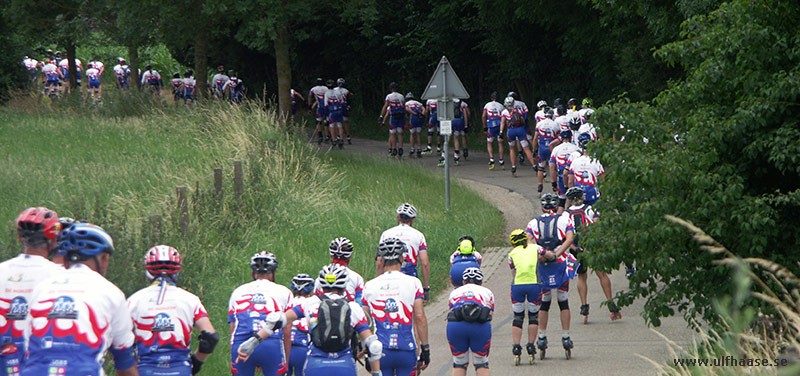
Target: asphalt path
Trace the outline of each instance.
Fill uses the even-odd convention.
[[[659,363],[671,361],[675,357],[668,343],[684,346],[692,342],[693,334],[681,317],[665,318],[659,328],[649,328],[642,317],[643,299],[621,310],[623,316],[621,320],[611,321],[608,309],[600,304],[605,300],[596,275],[589,275],[588,300],[591,308],[588,322],[585,326],[578,311],[580,303],[575,280],[570,282],[571,337],[574,343],[571,359],[567,361],[560,340],[562,332],[556,303],[552,305],[547,333],[549,345],[545,360],[539,360],[538,353],[534,365],[528,365],[525,350],[526,334],[522,333],[523,358],[520,366],[515,366],[512,353],[511,324],[512,317],[510,295],[511,276],[506,257],[511,248],[482,248],[484,259],[482,268],[486,278],[484,285],[495,294],[495,310],[492,323],[493,332],[490,359],[490,371],[497,375],[508,375],[518,372],[554,375],[657,375],[652,361]],[[488,155],[486,151],[470,150],[469,158],[451,169],[451,177],[470,187],[503,212],[506,223],[506,234],[516,228],[524,228],[529,221],[541,212],[535,175],[529,163],[518,166],[517,177],[512,178],[509,164],[506,160],[506,170],[501,170],[498,165],[492,172],[488,168]],[[441,293],[426,306],[432,362],[422,374],[440,376],[452,373],[452,359],[446,337],[447,300],[451,289]],[[386,142],[357,139],[342,151],[323,143],[319,150],[324,153],[353,152],[368,156],[388,159]],[[438,156],[428,155],[421,158],[405,158],[393,162],[418,164],[444,176],[443,168],[437,166]],[[628,281],[619,269],[610,275],[614,292],[628,288]],[[550,192],[549,184],[545,183],[545,193]],[[470,367],[467,374],[474,374],[474,369]],[[444,201],[444,186],[441,195]]]

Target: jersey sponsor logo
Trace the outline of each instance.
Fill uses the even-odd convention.
[[[165,313],[160,313],[155,316],[154,320],[154,324],[152,328],[152,333],[161,332],[172,332],[175,327],[169,315]]]
[[[22,296],[17,296],[12,299],[9,311],[6,315],[6,320],[12,321],[25,320],[28,312],[28,305],[26,300]]]
[[[390,298],[388,299],[387,299],[385,303],[385,307],[384,311],[389,313],[398,312],[399,308],[397,303],[394,299]]]
[[[51,309],[47,316],[48,320],[57,319],[65,319],[74,320],[78,318],[78,313],[75,309],[75,304],[74,299],[68,296],[61,296],[55,300]]]
[[[255,293],[257,294],[253,294],[250,300],[251,305],[252,304],[266,304],[267,301],[263,294],[259,293]]]

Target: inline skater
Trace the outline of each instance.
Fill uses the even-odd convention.
[[[454,118],[451,122],[452,128],[452,137],[454,144],[454,164],[457,166],[460,160],[460,146],[464,145],[463,153],[465,160],[468,156],[468,152],[465,133],[468,126],[469,114],[468,105],[463,101],[457,98],[453,99],[454,113]],[[440,167],[444,166],[446,156],[442,152],[438,165]]]
[[[217,99],[224,99],[225,90],[224,92],[225,83],[229,81],[230,77],[225,74],[225,69],[223,65],[217,66],[217,73],[213,75],[210,82],[212,82],[215,95],[216,95]]]
[[[536,130],[533,143],[534,154],[538,149],[537,183],[538,181],[537,192],[541,193],[543,190],[544,175],[547,170],[551,154],[550,143],[558,137],[560,131],[559,127],[552,119],[552,111],[545,112],[545,118],[536,124],[535,128]],[[550,180],[553,180],[552,175]]]
[[[316,125],[315,132],[318,136],[318,144],[322,144],[323,140],[323,132],[327,133],[327,128],[325,123],[327,116],[326,110],[324,103],[325,92],[329,89],[323,85],[323,78],[316,78],[316,85],[309,90],[308,99],[309,113],[316,107]]]
[[[24,253],[0,263],[0,314],[3,318],[0,328],[0,351],[0,376],[19,376],[25,356],[24,333],[32,293],[35,286],[41,281],[50,276],[59,273],[62,269],[48,259],[55,251],[59,234],[62,228],[58,215],[53,211],[44,207],[25,209],[16,219],[17,234]]]
[[[65,55],[63,59],[59,60],[58,65],[64,78],[64,81],[69,82],[69,64],[68,60]],[[77,86],[81,85],[82,72],[83,72],[82,66],[82,62],[77,58],[74,60],[76,68],[76,82]]]
[[[570,206],[566,209],[572,219],[575,227],[576,232],[575,237],[571,251],[580,262],[577,272],[578,279],[577,283],[578,293],[581,300],[580,314],[584,317],[584,324],[588,323],[589,307],[587,300],[588,285],[587,284],[588,274],[587,276],[588,267],[585,258],[585,249],[579,246],[579,238],[589,225],[594,223],[599,219],[599,215],[593,210],[592,206],[584,203],[584,194],[582,189],[578,187],[572,187],[567,191],[566,196]],[[613,301],[611,283],[610,279],[606,273],[598,270],[594,270],[597,276],[607,301],[611,319],[613,321],[622,318],[619,309]]]
[[[409,128],[411,148],[408,156],[412,157],[416,154],[418,158],[421,158],[422,148],[421,136],[420,136],[424,120],[424,106],[419,102],[415,100],[412,92],[408,92],[405,97],[406,102],[405,105],[405,110],[409,117]]]
[[[388,375],[413,375],[426,368],[430,362],[430,346],[428,342],[428,333],[427,320],[424,310],[424,291],[420,280],[401,271],[405,253],[407,253],[406,245],[398,238],[386,238],[381,240],[377,252],[385,271],[366,283],[361,304],[370,315],[375,326],[377,338],[382,345],[384,356],[381,360],[381,369]],[[419,346],[419,357],[417,352]]]
[[[419,231],[413,228],[413,223],[417,215],[417,211],[415,207],[408,203],[404,203],[396,209],[398,225],[383,232],[380,238],[380,241],[390,238],[396,238],[401,240],[405,244],[407,251],[400,269],[403,273],[414,277],[418,277],[418,270],[417,265],[421,265],[424,287],[424,299],[427,301],[429,297],[430,283],[430,269],[429,260],[425,236]],[[384,270],[382,260],[377,254],[376,259],[376,276],[381,275]]]
[[[539,325],[537,346],[540,350],[540,359],[544,359],[547,346],[546,332],[548,321],[548,314],[553,295],[552,291],[556,289],[556,297],[559,306],[562,329],[562,346],[564,347],[567,359],[571,358],[572,341],[569,336],[570,322],[570,314],[568,301],[569,279],[574,276],[575,258],[567,252],[573,241],[574,233],[574,226],[570,217],[556,214],[558,199],[556,195],[548,193],[542,196],[541,201],[542,210],[544,214],[530,221],[526,229],[527,236],[530,243],[535,243],[544,248],[543,261],[538,264],[538,273],[543,292],[541,299],[541,308],[539,312]]]
[[[436,151],[437,155],[441,154],[442,137],[439,133],[439,123],[437,111],[438,104],[435,99],[428,99],[426,103],[424,115],[428,117],[428,144],[424,153],[428,154],[432,154],[432,144],[434,136],[437,138],[437,147]]]
[[[471,267],[464,270],[462,278],[464,284],[452,291],[449,298],[446,335],[453,357],[453,376],[466,376],[469,363],[469,353],[472,352],[472,361],[477,376],[489,376],[489,356],[492,334],[491,321],[494,309],[494,295],[489,289],[482,286],[483,274],[479,267]]]
[[[214,350],[219,340],[219,335],[215,330],[201,301],[196,295],[176,286],[177,278],[182,266],[182,259],[180,254],[174,247],[159,245],[149,249],[144,258],[145,273],[150,285],[134,293],[128,300],[128,306],[133,321],[137,347],[138,369],[140,376],[187,376],[197,374],[208,357]],[[190,347],[192,327],[199,331],[197,350],[193,354]]]
[[[450,262],[451,266],[450,271],[450,279],[454,287],[460,287],[463,283],[463,274],[466,269],[473,267],[480,268],[482,261],[482,256],[477,250],[474,244],[474,240],[471,236],[465,235],[460,238],[458,242],[458,246],[456,250],[450,257]]]
[[[331,241],[329,248],[329,254],[331,258],[331,263],[344,266],[347,270],[347,282],[345,288],[345,296],[351,301],[360,302],[365,282],[362,276],[348,267],[353,251],[353,247],[352,242],[347,238],[343,237],[339,237]],[[319,295],[323,293],[320,281],[316,281],[314,285],[314,294]]]
[[[233,70],[229,70],[228,74],[230,78],[223,88],[229,92],[229,99],[231,103],[236,104],[240,104],[244,96],[245,88],[242,81]]]
[[[119,89],[129,89],[128,79],[130,75],[130,70],[124,59],[120,57],[118,60],[118,64],[112,68],[114,72],[115,76],[115,81]]]
[[[581,134],[579,138],[580,156],[573,152],[569,165],[569,187],[575,186],[583,189],[585,197],[585,203],[589,205],[594,205],[598,200],[601,194],[597,187],[598,180],[604,173],[604,169],[601,163],[596,158],[592,158],[587,150],[587,146],[591,141],[591,137],[587,134]]]
[[[27,72],[28,76],[28,83],[32,89],[35,87],[39,75],[39,71],[40,63],[35,59],[31,58],[27,56],[23,56],[22,65],[24,66]]]
[[[545,119],[546,113],[546,111],[548,107],[547,102],[544,100],[540,100],[537,104],[537,108],[538,108],[537,112],[535,114],[535,120],[536,124]]]
[[[45,91],[44,89],[45,96],[49,96],[53,90],[56,95],[60,94],[60,89],[62,84],[61,82],[63,78],[61,72],[52,60],[45,64],[42,68],[42,73],[45,78]]]
[[[504,101],[505,108],[501,114],[502,118],[500,128],[500,134],[503,134],[506,129],[509,129],[507,134],[510,156],[512,177],[516,177],[516,158],[517,148],[519,148],[528,156],[529,160],[533,160],[533,156],[531,151],[528,147],[528,140],[526,135],[524,126],[525,122],[522,114],[519,109],[515,108],[515,102],[514,98],[509,96]],[[532,168],[537,169],[536,164]]]
[[[398,84],[392,81],[389,85],[390,93],[386,96],[383,107],[380,112],[379,123],[381,127],[385,125],[387,118],[390,118],[389,136],[388,140],[389,154],[394,157],[402,160],[403,150],[403,128],[405,124],[405,99],[402,94],[398,93]]]
[[[87,76],[87,91],[92,98],[96,102],[101,99],[101,95],[102,91],[101,86],[101,72],[96,68],[92,62],[87,64],[86,78]]]
[[[151,68],[153,67],[149,64],[145,66],[145,71],[141,77],[140,85],[147,88],[155,95],[160,95],[160,89],[163,84],[160,74],[155,70]]]
[[[533,137],[531,130],[529,126],[529,110],[525,102],[521,101],[519,96],[516,92],[512,91],[508,93],[507,97],[512,97],[514,100],[514,107],[522,114],[524,121],[524,125],[526,134],[526,138],[529,143],[532,141]],[[524,164],[524,157],[526,153],[523,152],[521,145],[517,145],[517,150],[521,153],[518,153],[519,159],[520,164]],[[531,160],[533,166],[535,161]]]
[[[537,338],[538,322],[538,314],[541,304],[541,287],[537,275],[537,268],[539,261],[543,258],[544,248],[534,243],[529,243],[525,231],[521,229],[513,230],[509,237],[511,243],[514,248],[508,255],[508,260],[512,275],[511,297],[513,314],[512,329],[512,353],[515,358],[515,364],[519,365],[522,351],[521,342],[525,311],[528,311],[527,339],[526,350],[529,357],[529,363],[533,365],[536,352],[534,342]]]
[[[290,95],[292,106],[292,113],[293,117],[296,114],[298,103],[305,103],[305,98],[297,91],[293,89],[290,89]]]
[[[25,329],[25,342],[27,346],[27,357],[21,375],[26,376],[59,375],[104,375],[103,366],[106,349],[112,354],[117,376],[138,376],[134,354],[134,341],[133,326],[123,292],[104,277],[114,250],[112,238],[101,228],[90,224],[76,223],[59,234],[58,252],[65,257],[66,270],[56,273],[38,284],[31,295],[30,309]]]
[[[184,100],[184,103],[193,102],[195,101],[196,89],[196,81],[193,75],[193,70],[187,70],[184,74],[181,86],[182,90],[182,96]]]
[[[557,212],[559,215],[563,212],[565,205],[567,188],[565,179],[568,179],[567,162],[571,154],[578,151],[579,147],[575,144],[571,142],[573,136],[571,130],[562,130],[559,134],[560,143],[553,148],[550,159],[550,164],[551,176],[557,176],[556,180],[553,184],[553,190],[559,197]]]
[[[329,131],[332,145],[338,145],[339,149],[343,149],[344,140],[343,117],[345,103],[344,94],[342,91],[334,89],[330,89],[325,92],[323,104],[326,109],[325,111],[328,115]],[[329,83],[333,83],[330,80]]]
[[[308,317],[293,320],[291,332],[291,346],[287,376],[304,376],[303,370],[306,360],[310,342],[309,327],[310,323]],[[309,298],[314,294],[314,285],[315,281],[309,274],[298,274],[291,279],[291,290],[293,295],[291,307],[300,306]]]
[[[490,96],[490,101],[486,103],[483,109],[482,119],[485,131],[487,132],[487,151],[489,155],[489,170],[493,170],[495,166],[493,147],[493,143],[496,138],[499,152],[499,163],[502,169],[504,169],[504,149],[503,145],[502,134],[500,131],[500,125],[504,108],[504,106],[497,101],[498,97],[497,92],[492,92]]]
[[[183,80],[180,76],[180,73],[177,72],[173,73],[173,77],[170,81],[172,89],[173,97],[175,103],[177,104],[179,100],[183,99]]]
[[[347,269],[336,263],[323,267],[318,278],[325,294],[312,296],[285,312],[274,312],[268,315],[263,327],[238,347],[239,360],[247,361],[273,329],[284,327],[285,323],[308,317],[311,336],[311,341],[303,371],[307,375],[321,375],[325,374],[336,375],[355,376],[357,371],[351,348],[351,339],[355,333],[365,345],[368,355],[372,376],[381,376],[381,356],[384,349],[377,336],[372,333],[364,310],[355,302],[349,302],[343,295],[347,277]],[[344,325],[343,319],[349,321],[348,325]]]
[[[350,90],[344,87],[346,81],[342,78],[337,78],[337,86],[336,90],[340,91],[344,99],[343,110],[343,119],[344,129],[347,139],[347,144],[352,144],[351,139],[351,133],[349,117],[350,109],[350,103],[349,101],[353,94]]]
[[[264,375],[280,375],[287,371],[287,361],[291,347],[291,325],[266,332],[263,328],[268,323],[270,313],[283,314],[290,306],[292,295],[290,290],[274,282],[275,273],[279,262],[273,253],[262,251],[251,257],[250,264],[254,281],[245,284],[235,289],[230,298],[228,314],[231,337],[231,370],[233,374],[244,376],[253,376],[257,367],[261,367]],[[238,349],[245,344],[251,344],[255,333],[263,332],[258,342],[249,349],[248,357],[241,359]]]

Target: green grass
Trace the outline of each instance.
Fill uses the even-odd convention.
[[[446,286],[449,256],[459,236],[471,233],[480,244],[498,243],[504,227],[501,213],[464,186],[454,184],[452,210],[446,213],[441,198],[441,179],[419,167],[395,164],[384,160],[319,153],[301,138],[277,126],[274,118],[254,105],[243,108],[214,104],[190,110],[154,103],[137,109],[145,114],[114,117],[104,110],[72,104],[25,112],[16,107],[0,109],[0,155],[5,160],[0,170],[0,214],[6,230],[0,237],[0,255],[4,260],[19,252],[13,225],[16,215],[27,206],[46,205],[63,215],[88,220],[104,227],[114,237],[116,249],[108,277],[128,295],[146,285],[141,258],[148,247],[161,243],[176,246],[184,255],[184,267],[178,284],[201,297],[217,330],[222,334],[221,345],[203,369],[206,374],[228,374],[228,350],[227,300],[235,287],[251,280],[248,262],[252,254],[266,249],[279,257],[278,282],[287,285],[294,274],[302,272],[314,275],[328,262],[327,245],[336,236],[348,236],[356,247],[351,266],[368,280],[374,276],[374,252],[381,231],[396,224],[394,210],[401,202],[410,201],[421,213],[414,225],[427,235],[435,289]],[[174,195],[176,185],[189,185],[191,228],[186,235],[180,235]],[[244,193],[238,202],[233,195],[232,164],[235,159],[244,160]],[[222,198],[215,197],[211,176],[213,167],[225,167],[224,192]],[[155,229],[149,218],[157,213],[164,221],[160,232]]]

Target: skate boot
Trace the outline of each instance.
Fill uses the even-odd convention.
[[[392,156],[392,150],[394,149],[390,148],[388,150],[388,156],[392,157],[390,156]]]
[[[392,149],[392,151],[391,155],[393,158],[397,158],[398,153],[398,149],[394,148],[396,149]]]
[[[584,318],[583,323],[586,324],[587,324],[588,320],[589,310],[589,304],[585,304],[580,306],[580,316],[581,314]]]
[[[403,154],[403,148],[398,148],[397,151],[398,149],[398,154],[397,158],[398,160],[402,160]]]
[[[571,350],[574,346],[573,347],[573,343],[569,337],[562,337],[562,346],[564,347],[565,351],[566,358],[568,361],[571,357]]]
[[[556,182],[552,182],[554,183],[551,183],[552,188],[554,193],[558,192],[558,186]]]
[[[343,148],[344,143],[342,139],[338,139],[338,146],[341,151]]]
[[[421,159],[422,157],[422,149],[417,149],[416,154],[418,159]]]
[[[445,164],[445,159],[444,157],[440,157],[438,164],[439,167],[443,167]]]
[[[519,154],[518,155],[518,159],[520,164],[523,165],[524,165],[525,161],[525,158],[523,154],[521,153]]]
[[[440,145],[437,145],[437,149],[436,150],[437,154],[441,154],[442,150]]]
[[[495,167],[495,163],[493,159],[490,159],[489,162],[489,170],[494,170]]]
[[[619,310],[619,309],[613,301],[609,302],[608,306],[610,311],[610,317],[612,321],[618,320],[622,318],[622,316]]]
[[[348,135],[347,137],[347,141],[348,145],[352,144],[351,140],[351,136]]]
[[[465,161],[468,158],[469,152],[467,148],[464,148],[463,150],[463,154]]]
[[[505,170],[505,166],[504,161],[503,159],[500,159],[499,162],[500,165],[502,170]]]
[[[428,145],[424,151],[423,153],[427,155],[430,154],[434,153],[433,152],[431,145]]]
[[[511,169],[512,177],[515,178],[517,177],[516,172],[516,168],[517,170],[516,166],[512,166]]]
[[[527,343],[526,346],[526,350],[528,354],[529,358],[529,362],[532,366],[535,362],[536,346],[532,343]]]
[[[521,352],[522,350],[521,345],[517,344],[514,344],[512,348],[512,354],[514,355],[515,361],[515,366],[518,366],[520,363]]]
[[[460,157],[456,156],[454,158],[454,166],[458,166],[459,164],[459,158]]]
[[[543,189],[543,185],[541,184],[540,183],[537,187],[537,191],[538,193],[542,193]]]
[[[544,360],[547,347],[547,337],[539,337],[537,340],[536,345],[540,351],[540,360]]]
[[[330,136],[326,136],[325,139],[325,143],[326,143],[330,144],[332,140]]]

